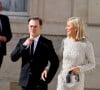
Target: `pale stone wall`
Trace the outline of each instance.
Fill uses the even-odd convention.
[[[20,37],[23,37],[28,33],[27,28],[27,19],[28,19],[27,15],[29,15],[29,17],[38,16],[42,18],[44,23],[43,27],[43,31],[42,33],[52,40],[54,44],[56,52],[58,53],[59,47],[62,39],[65,37],[66,33],[64,29],[65,27],[67,18],[73,16],[78,16],[82,18],[85,22],[87,35],[90,41],[93,43],[95,55],[96,61],[96,68],[94,71],[87,73],[86,72],[85,87],[88,88],[93,88],[100,89],[100,78],[99,80],[100,72],[100,47],[99,49],[100,44],[99,40],[100,28],[100,9],[99,11],[100,5],[100,0],[29,0],[29,10],[25,17],[14,17],[10,16],[10,20],[12,29],[14,35],[12,40],[8,44],[7,49],[8,47],[8,54],[4,59],[3,65],[0,71],[0,88],[3,87],[1,90],[5,90],[9,89],[10,82],[15,82],[18,80],[20,67],[20,61],[13,63],[10,61],[10,57],[9,57],[12,50],[15,46],[17,42]],[[57,75],[56,76],[50,85],[50,90],[55,90],[56,87]],[[6,86],[3,86],[3,84],[6,84]],[[6,88],[8,89],[5,89]]]

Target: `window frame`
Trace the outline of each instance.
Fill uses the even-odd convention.
[[[25,19],[26,20],[29,16],[29,4],[30,0],[28,0],[27,5],[27,11],[21,11],[23,12],[19,11],[21,12],[15,11],[8,11],[2,10],[0,13],[1,14],[7,15],[10,19],[12,21],[21,21]]]

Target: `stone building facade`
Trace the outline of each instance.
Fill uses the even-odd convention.
[[[52,40],[55,47],[56,52],[58,53],[61,41],[64,37],[66,37],[65,27],[67,18],[69,17],[76,16],[81,17],[85,22],[86,28],[86,32],[89,39],[93,44],[95,53],[96,64],[96,68],[94,71],[87,73],[86,74],[85,84],[85,88],[89,88],[91,90],[100,90],[100,78],[99,80],[100,72],[100,47],[99,49],[100,44],[99,39],[100,35],[100,9],[99,11],[100,5],[100,0],[28,0],[27,11],[16,12],[8,11],[3,11],[2,13],[8,15],[10,19],[13,36],[12,40],[8,43],[7,50],[7,56],[5,56],[4,61],[2,67],[0,71],[0,90],[19,90],[19,88],[17,84],[19,76],[21,62],[19,61],[15,63],[11,62],[10,58],[10,54],[16,45],[20,37],[23,37],[27,35],[28,34],[27,25],[27,21],[29,17],[31,17],[38,16],[42,18],[44,23],[43,26],[43,30],[42,34],[46,37]],[[59,70],[58,71],[55,77],[49,86],[49,90],[55,90],[56,86],[57,77]]]

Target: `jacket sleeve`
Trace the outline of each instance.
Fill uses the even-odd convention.
[[[22,41],[20,39],[17,45],[13,51],[12,51],[11,55],[11,59],[12,61],[16,61],[21,57],[24,52],[24,50],[25,50],[29,49],[24,46],[23,45]]]
[[[49,56],[50,66],[48,74],[46,81],[48,83],[52,80],[56,73],[59,65],[59,60],[57,55],[55,51],[51,41],[50,42],[48,45],[49,51]]]
[[[5,34],[7,35],[5,35],[7,38],[7,42],[9,42],[11,40],[12,36],[11,27],[10,26],[10,22],[8,16],[6,16],[6,20],[5,18],[6,22],[5,26],[6,24],[5,28],[7,29]]]

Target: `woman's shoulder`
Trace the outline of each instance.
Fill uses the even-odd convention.
[[[93,45],[91,41],[87,39],[84,39],[81,41],[85,47],[90,48],[88,47],[93,47]]]
[[[87,39],[83,39],[82,42],[84,42],[86,44],[92,44],[90,40]]]
[[[67,37],[65,38],[61,41],[65,42],[69,40],[69,38]]]

